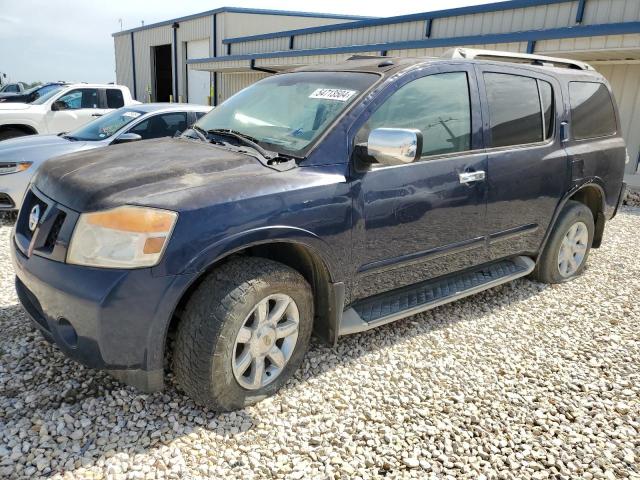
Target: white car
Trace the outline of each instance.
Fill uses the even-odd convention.
[[[0,103],[0,141],[21,136],[35,134],[57,134],[74,130],[86,123],[106,113],[118,108],[141,103],[132,99],[129,89],[121,85],[87,84],[77,84],[59,85],[29,104],[21,103]]]

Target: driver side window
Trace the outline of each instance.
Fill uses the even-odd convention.
[[[85,108],[94,109],[99,107],[98,92],[96,89],[77,89],[69,92],[58,99],[57,102],[63,102],[66,107],[65,110],[87,109]]]
[[[366,143],[370,132],[377,128],[404,128],[421,130],[423,137],[422,157],[466,151],[471,150],[471,112],[468,80],[466,72],[452,72],[431,75],[417,79],[403,86],[388,98],[371,116],[356,136],[356,143]]]

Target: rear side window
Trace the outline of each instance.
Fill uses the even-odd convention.
[[[539,93],[537,80],[533,78],[507,74],[485,73],[484,76],[489,107],[492,147],[500,147],[541,142],[548,136],[550,131],[545,126],[545,119],[551,126],[553,115],[553,95],[551,87],[547,82],[541,82],[543,95]],[[540,99],[546,95],[548,104],[543,115]]]
[[[580,139],[599,137],[616,134],[616,122],[613,104],[611,97],[607,88],[604,84],[592,82],[570,82],[569,87],[573,138]]]
[[[107,89],[106,92],[107,104],[107,108],[114,109],[120,108],[124,106],[124,100],[123,95],[121,90],[115,89]]]

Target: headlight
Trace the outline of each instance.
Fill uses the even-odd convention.
[[[28,169],[32,164],[32,162],[0,162],[0,175],[15,173],[23,171]]]
[[[154,266],[158,263],[168,242],[177,218],[177,213],[159,209],[131,206],[124,206],[110,210],[81,214],[74,230],[67,255],[67,262],[72,264],[110,268],[134,268]]]

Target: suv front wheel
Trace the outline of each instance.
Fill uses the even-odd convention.
[[[584,271],[594,235],[594,220],[591,210],[582,203],[574,201],[568,201],[557,220],[550,237],[542,253],[538,259],[536,267],[532,275],[534,279],[546,283],[560,283],[568,281],[580,275]]]
[[[313,324],[313,302],[311,289],[305,279],[296,271],[280,263],[263,258],[240,257],[230,260],[213,271],[198,287],[188,302],[178,327],[174,357],[174,370],[179,384],[194,401],[215,410],[223,411],[243,408],[275,393],[297,370],[307,350]]]

